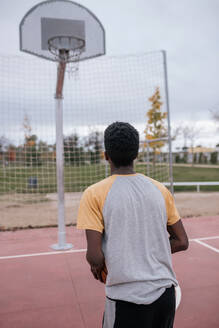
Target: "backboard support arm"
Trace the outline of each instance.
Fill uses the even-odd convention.
[[[56,91],[55,98],[58,99],[62,99],[63,97],[63,92],[64,80],[66,68],[66,62],[62,61],[60,62],[59,62],[57,70],[57,78]]]

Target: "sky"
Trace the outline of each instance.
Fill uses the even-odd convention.
[[[109,0],[81,0],[77,2],[87,7],[99,18],[106,30],[106,50],[108,56],[136,54],[163,49],[167,51],[168,75],[171,121],[172,128],[181,125],[195,126],[198,131],[197,143],[205,146],[214,147],[219,141],[219,134],[216,129],[216,125],[212,119],[210,109],[218,110],[219,105],[219,67],[218,63],[219,43],[218,31],[219,27],[219,0],[183,0],[179,1],[171,0]],[[23,16],[31,7],[40,2],[33,0],[8,0],[0,2],[0,37],[1,43],[0,54],[7,55],[20,55],[18,26]],[[173,143],[179,146],[183,144],[183,138],[178,138],[178,142]]]

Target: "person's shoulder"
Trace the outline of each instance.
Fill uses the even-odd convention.
[[[102,180],[97,182],[97,183],[90,185],[84,192],[84,193],[93,194],[102,195],[106,192],[108,192],[112,185],[115,180],[116,176],[110,176]]]
[[[142,178],[143,180],[146,179],[146,180],[151,182],[152,184],[156,186],[160,189],[161,189],[165,190],[166,188],[162,183],[157,180],[154,179],[148,176],[141,173],[138,173],[138,176]]]
[[[161,188],[167,189],[166,188],[163,183],[162,183],[159,181],[149,177],[147,178],[150,179],[151,182],[157,186],[158,186]]]
[[[149,179],[150,182],[158,188],[165,198],[170,196],[171,194],[167,187],[162,183],[160,182],[159,181],[147,176],[144,176],[148,179]]]

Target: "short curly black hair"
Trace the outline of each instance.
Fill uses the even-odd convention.
[[[117,168],[121,166],[128,166],[132,164],[133,160],[137,157],[138,153],[139,145],[139,134],[137,130],[133,126],[128,123],[120,122],[114,122],[105,129],[104,136],[104,140],[105,150],[108,156],[109,156],[113,163]]]

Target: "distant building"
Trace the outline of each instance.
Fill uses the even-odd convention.
[[[197,146],[193,148],[189,147],[184,149],[184,150],[176,152],[173,152],[173,162],[180,163],[180,162],[189,163],[198,163],[202,164],[207,163],[212,163],[212,157],[213,155],[217,164],[219,161],[219,147],[214,148]]]

